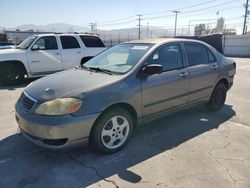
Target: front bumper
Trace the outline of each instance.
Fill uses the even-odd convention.
[[[16,120],[19,126],[22,135],[29,140],[34,143],[43,147],[53,149],[66,148],[81,144],[87,142],[92,127],[95,121],[100,113],[96,113],[82,116],[74,116],[70,115],[62,116],[44,116],[38,115],[24,111],[21,105],[16,104]]]

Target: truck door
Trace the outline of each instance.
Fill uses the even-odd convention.
[[[33,75],[38,74],[47,74],[62,70],[61,56],[60,52],[58,48],[58,44],[55,36],[44,36],[39,38],[31,48],[29,52],[29,56],[30,68],[31,72]]]
[[[84,56],[82,50],[78,41],[76,37],[74,36],[68,36],[62,35],[64,36],[60,36],[60,39],[62,47],[62,55],[63,65],[63,69],[67,69],[75,67],[80,65],[82,57]]]

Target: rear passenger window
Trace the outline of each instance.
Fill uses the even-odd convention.
[[[97,37],[93,36],[82,36],[84,35],[80,36],[80,37],[82,41],[85,45],[87,47],[105,47],[105,46],[101,40]]]
[[[215,62],[216,60],[216,59],[213,53],[208,49],[207,52],[208,50],[208,54],[209,62]]]
[[[197,65],[202,64],[207,64],[209,63],[208,59],[209,60],[208,56],[207,49],[206,47],[200,44],[194,44],[186,43],[185,46],[187,54],[188,62],[189,66]]]
[[[69,49],[80,48],[80,46],[76,38],[72,36],[60,36],[60,38],[63,50],[64,49]]]

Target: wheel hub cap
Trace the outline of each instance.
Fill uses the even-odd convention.
[[[101,139],[104,146],[110,149],[115,149],[122,145],[127,139],[129,131],[129,125],[128,121],[125,117],[121,116],[115,116],[113,117],[107,121],[103,128],[101,135]]]

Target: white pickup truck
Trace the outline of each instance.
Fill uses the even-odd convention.
[[[0,50],[0,82],[6,85],[15,85],[19,83],[26,77],[28,78],[45,76],[45,75],[64,70],[72,68],[80,65],[84,63],[105,49],[103,42],[97,36],[84,34],[42,34],[28,37],[14,49],[6,49]]]

